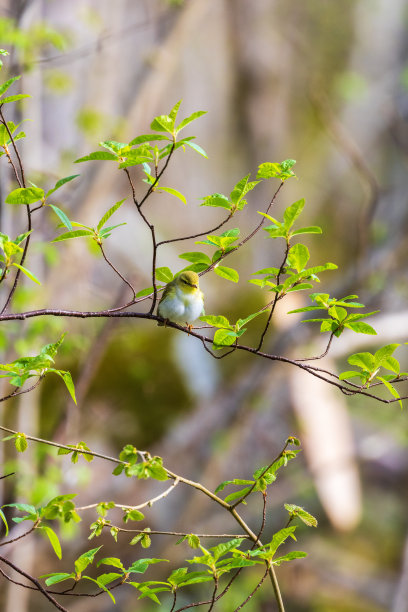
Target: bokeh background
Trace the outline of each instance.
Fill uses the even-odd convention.
[[[149,235],[134,214],[125,177],[105,162],[73,165],[75,159],[97,149],[99,140],[127,141],[148,130],[153,116],[167,112],[182,98],[181,116],[201,109],[209,112],[188,130],[208,153],[208,161],[191,150],[174,155],[164,183],[182,191],[189,205],[161,193],[148,201],[160,240],[206,230],[223,218],[218,209],[200,208],[200,197],[216,192],[228,194],[238,180],[264,162],[295,158],[298,179],[286,183],[273,214],[279,218],[286,206],[305,196],[304,225],[321,224],[324,234],[307,240],[313,265],[333,261],[340,269],[324,273],[320,289],[338,297],[356,292],[369,310],[382,310],[370,320],[379,336],[346,333],[336,341],[323,366],[341,372],[350,353],[406,340],[408,328],[407,228],[408,90],[407,0],[292,0],[115,0],[0,0],[0,46],[11,52],[1,76],[23,74],[19,87],[32,96],[18,111],[28,137],[20,143],[27,176],[35,183],[52,187],[58,178],[80,172],[80,177],[62,189],[56,202],[75,221],[93,225],[116,200],[129,198],[121,213],[127,223],[108,240],[109,257],[139,290],[149,285],[151,248]],[[58,365],[73,372],[79,405],[73,403],[59,382],[48,379],[36,390],[2,406],[1,420],[5,426],[64,443],[85,440],[90,448],[116,456],[126,442],[164,457],[169,468],[214,489],[224,478],[247,477],[278,454],[288,434],[300,437],[304,451],[281,472],[268,501],[269,535],[285,524],[284,502],[300,504],[319,518],[318,530],[299,526],[297,548],[308,552],[308,558],[278,569],[288,612],[404,612],[408,610],[408,434],[406,409],[360,397],[348,397],[292,367],[239,354],[216,362],[191,338],[145,321],[95,321],[34,319],[25,323],[1,325],[2,363],[31,352],[68,331]],[[27,265],[43,280],[41,290],[26,281],[14,301],[14,310],[48,306],[94,310],[122,303],[129,296],[97,252],[82,241],[49,245],[56,234],[57,218],[45,211]],[[1,481],[3,503],[19,500],[41,505],[54,495],[78,490],[78,506],[106,499],[134,505],[161,491],[164,485],[111,477],[111,467],[100,460],[81,466],[33,444],[17,459],[10,441],[0,447],[4,470],[15,469],[17,477]],[[270,295],[247,282],[256,269],[280,264],[283,246],[260,235],[228,260],[241,273],[238,286],[209,273],[201,279],[208,314],[223,314],[234,320],[264,306]],[[179,489],[149,510],[145,524],[154,529],[205,532],[235,529],[196,493]],[[321,353],[328,338],[287,311],[307,304],[307,296],[294,297],[280,304],[265,349],[291,357],[307,357]],[[81,524],[63,533],[64,562],[57,562],[47,541],[27,538],[15,544],[9,556],[29,572],[69,571],[70,559],[80,555],[95,511],[88,511]],[[51,609],[42,597],[10,583],[1,582],[0,608],[6,612],[36,612]],[[20,212],[4,205],[5,194],[14,186],[5,163],[0,166],[0,231],[19,234],[26,223]],[[254,227],[274,190],[268,181],[253,191],[237,223],[244,234]],[[155,539],[151,555],[129,546],[121,557],[131,562],[139,556],[169,556],[177,563],[190,554],[186,546]],[[216,607],[226,612],[236,608],[257,581],[249,572]],[[197,248],[184,241],[162,248],[158,264],[176,271],[185,265],[177,255]],[[130,589],[117,590],[117,610],[149,612],[159,608],[153,602],[138,602]],[[69,602],[71,612],[112,611],[112,602],[106,597]],[[275,610],[269,585],[246,605],[248,612]],[[104,543],[105,556],[121,556],[111,536],[91,541],[89,548]],[[244,510],[248,520],[259,521],[261,507],[254,501]],[[247,335],[255,343],[263,324],[258,318]],[[408,369],[403,346],[395,354]],[[142,193],[141,175],[135,174],[138,192]]]

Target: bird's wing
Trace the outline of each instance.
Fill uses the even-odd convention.
[[[167,297],[168,297],[174,288],[174,281],[170,281],[165,287],[161,298],[159,304]]]

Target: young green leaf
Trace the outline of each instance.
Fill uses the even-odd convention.
[[[206,114],[206,111],[196,111],[186,118],[178,125],[176,129],[176,133],[180,132],[183,128],[190,124],[193,121]]]
[[[62,223],[69,231],[73,231],[73,228],[71,222],[67,216],[61,209],[56,206],[51,204],[50,206],[58,216]]]
[[[119,209],[121,205],[125,202],[126,198],[123,199],[115,203],[103,216],[99,222],[97,226],[97,231],[101,230],[111,216]]]
[[[14,262],[11,265],[15,266],[29,278],[34,282],[39,285],[41,285],[41,283],[33,273],[31,272],[26,268]]]
[[[62,554],[61,547],[58,536],[57,535],[54,531],[53,529],[46,525],[41,525],[37,528],[42,530],[48,537],[55,553],[57,557],[61,560],[62,558]]]
[[[84,230],[76,230],[67,232],[57,237],[51,241],[52,243],[65,240],[88,236],[86,237],[90,237],[93,236],[93,232],[91,230],[87,230],[83,229]]]
[[[210,266],[211,264],[211,260],[205,253],[199,252],[187,252],[180,255],[179,254],[179,258],[184,259],[190,262],[195,263],[201,263],[207,265],[205,266]]]
[[[233,282],[237,283],[239,280],[239,275],[237,271],[231,268],[223,266],[218,266],[214,268],[214,272],[219,276]]]
[[[4,202],[15,205],[29,205],[37,202],[44,199],[45,195],[43,189],[36,187],[30,187],[26,188],[18,188],[9,193]]]
[[[156,268],[156,279],[161,282],[168,283],[172,281],[174,277],[171,271],[168,267],[158,267],[160,268]]]
[[[201,316],[199,319],[205,323],[207,323],[213,326],[218,328],[233,329],[227,318],[221,315],[208,315],[204,316]]]
[[[112,153],[110,153],[106,151],[98,151],[90,154],[86,156],[80,158],[74,161],[74,163],[80,163],[85,161],[96,160],[107,160],[118,161],[118,156]]]
[[[184,195],[177,190],[172,188],[159,186],[158,191],[162,191],[170,194],[181,200],[184,204],[187,204],[187,201]]]

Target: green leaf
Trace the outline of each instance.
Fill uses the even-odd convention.
[[[299,243],[290,248],[287,261],[289,266],[294,269],[299,273],[304,269],[310,257],[309,250],[305,245]]]
[[[187,201],[185,197],[182,193],[175,189],[167,187],[162,187],[161,185],[158,189],[158,191],[163,191],[172,195],[179,199],[185,204],[187,204]]]
[[[232,345],[235,341],[238,335],[233,331],[228,330],[224,329],[219,329],[214,333],[213,348],[217,349]]]
[[[104,558],[97,562],[97,567],[100,567],[100,565],[108,565],[121,569],[125,572],[125,569],[122,563],[119,558],[111,557],[107,557],[109,558]]]
[[[167,140],[167,137],[163,135],[157,134],[145,134],[147,135],[142,135],[138,136],[132,140],[129,144],[129,146],[132,146],[142,144],[150,141],[151,140]]]
[[[362,322],[348,322],[344,323],[345,326],[346,327],[357,333],[361,333],[371,335],[377,335],[377,333],[374,328],[366,323]]]
[[[259,167],[257,175],[257,179],[267,179],[272,178],[279,177],[281,172],[281,167],[279,163],[266,162],[259,165]]]
[[[294,222],[301,213],[303,209],[306,201],[302,199],[297,201],[287,208],[284,213],[284,222],[287,229],[291,228]]]
[[[187,141],[183,141],[183,144],[187,145],[204,157],[208,159],[208,156],[203,148],[197,144],[193,142]]]
[[[233,189],[230,195],[231,201],[237,206],[241,199],[259,183],[259,181],[255,181],[249,182],[248,180],[250,175],[248,174],[237,183]]]
[[[123,199],[115,203],[103,216],[99,222],[97,226],[97,229],[99,232],[106,223],[111,216],[119,209],[121,205],[125,202],[126,198]]]
[[[251,314],[244,319],[239,319],[236,323],[237,328],[239,329],[255,318],[262,314],[266,314],[269,312],[266,310],[262,310],[255,313]]]
[[[391,356],[381,361],[381,366],[386,369],[390,370],[398,375],[400,371],[400,366],[399,362],[393,357]]]
[[[186,118],[177,126],[176,133],[180,132],[181,130],[193,121],[206,114],[206,111],[196,111]]]
[[[353,371],[344,371],[346,372],[342,372],[339,376],[339,380],[345,380],[351,378],[359,377],[360,379],[364,378],[364,377],[361,372]]]
[[[6,532],[5,533],[6,537],[8,536],[9,530],[8,524],[6,519],[5,515],[1,509],[0,507],[0,517],[3,522],[4,523]]]
[[[400,345],[395,343],[394,344],[390,344],[383,347],[376,351],[374,355],[375,362],[377,366],[383,365],[383,362],[388,360],[388,359]]]
[[[401,410],[403,407],[402,402],[400,398],[400,395],[393,385],[389,382],[387,381],[385,377],[377,376],[376,378],[381,381],[384,385],[390,392],[393,396],[393,397],[398,399],[398,403],[400,404]]]
[[[7,195],[5,202],[14,205],[16,204],[29,205],[37,202],[41,200],[45,197],[43,189],[36,187],[30,187],[26,188],[19,188],[14,190]]]
[[[85,570],[88,565],[93,563],[94,558],[96,554],[103,546],[98,547],[90,550],[84,553],[74,561],[75,570],[77,574],[81,574]]]
[[[12,265],[16,267],[22,271],[28,278],[34,282],[39,285],[41,285],[41,282],[37,279],[35,275],[26,268],[14,262],[10,265]]]
[[[72,574],[64,573],[53,573],[51,574],[47,574],[40,576],[40,578],[44,578],[48,576],[49,576],[45,581],[46,586],[50,586],[74,577],[75,576],[71,573]]]
[[[158,267],[160,268],[156,268],[156,278],[158,281],[167,283],[172,281],[174,277],[171,271],[168,267]]]
[[[16,95],[10,96],[3,98],[0,99],[0,103],[3,104],[13,102],[26,98],[31,97],[30,95],[26,94],[18,94]]]
[[[199,252],[187,252],[180,255],[179,254],[179,258],[186,260],[193,263],[202,263],[206,265],[206,266],[210,266],[211,264],[211,260],[205,253]]]
[[[61,209],[54,205],[49,205],[54,211],[57,215],[63,224],[69,231],[73,231],[72,225],[68,217],[67,216]]]
[[[65,240],[81,237],[87,236],[88,237],[92,236],[95,234],[90,230],[73,230],[75,231],[70,231],[63,234],[57,237],[51,241],[52,243]]]
[[[153,120],[150,127],[153,131],[164,132],[171,134],[173,134],[174,127],[175,121],[168,115],[160,115]]]
[[[136,297],[143,297],[148,295],[153,294],[154,290],[153,286],[151,287],[149,287],[140,291],[136,294]]]
[[[347,360],[350,365],[354,365],[359,367],[370,372],[374,370],[376,366],[374,357],[371,353],[367,352],[360,353],[352,354]]]
[[[218,266],[214,268],[214,272],[219,276],[233,282],[237,283],[239,280],[239,275],[237,271],[231,268],[223,266]]]
[[[134,509],[129,510],[125,509],[125,514],[123,518],[124,522],[128,522],[130,520],[136,521],[140,521],[144,519],[145,517],[143,513],[138,510]]]
[[[118,161],[118,156],[112,153],[110,153],[106,151],[98,151],[90,154],[86,156],[80,158],[74,161],[74,163],[80,163],[85,161],[96,160],[109,160]]]
[[[77,174],[76,175],[72,175],[61,179],[56,182],[55,186],[46,193],[46,197],[48,197],[57,190],[65,184],[71,181],[77,177],[81,175]]]
[[[18,433],[15,438],[15,447],[18,452],[23,452],[27,449],[28,445],[26,437],[24,433]]]
[[[297,551],[291,551],[291,552],[286,554],[286,555],[279,557],[273,559],[272,563],[277,566],[281,565],[282,562],[291,561],[295,559],[303,558],[307,556],[307,552]]]
[[[208,315],[204,316],[201,316],[199,319],[205,323],[207,323],[215,327],[220,328],[233,329],[227,318],[221,315]]]
[[[62,555],[61,546],[57,535],[51,527],[44,525],[39,526],[38,528],[45,532],[49,539],[55,553],[57,557],[61,560],[62,559]]]
[[[316,518],[301,507],[294,504],[284,504],[285,509],[287,510],[292,517],[297,517],[304,523],[308,526],[318,527],[317,526],[318,523]]]
[[[119,578],[123,578],[123,574],[115,572],[111,572],[109,573],[105,573],[97,577],[97,581],[98,585],[103,586],[101,585],[105,586],[110,583]]]
[[[21,75],[19,75],[11,78],[1,85],[0,86],[0,96],[2,96],[7,90],[11,85],[14,82],[20,79],[21,77]]]
[[[212,552],[214,559],[217,560],[232,550],[239,548],[243,541],[243,538],[235,538],[227,542],[224,542],[214,547],[210,548]]]
[[[202,202],[199,206],[221,207],[231,211],[231,203],[225,195],[218,193],[213,194],[202,198]]]
[[[322,229],[318,226],[307,226],[309,227],[304,227],[297,230],[293,231],[292,236],[300,235],[305,234],[322,234]]]
[[[57,371],[63,380],[75,404],[77,404],[75,393],[75,389],[72,377],[69,371]]]

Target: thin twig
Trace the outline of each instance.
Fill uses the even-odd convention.
[[[133,304],[135,299],[136,299],[136,292],[132,285],[131,284],[120,272],[112,263],[107,257],[105,252],[101,243],[99,243],[99,246],[104,259],[108,264],[114,271],[130,289],[132,291],[133,295],[132,302],[131,300],[130,304]]]
[[[274,299],[272,305],[265,327],[263,331],[259,342],[257,348],[258,352],[261,349],[265,336],[267,332],[277,303],[279,299],[279,294],[275,293]],[[288,255],[290,246],[289,241],[287,241],[285,251],[284,257],[281,264],[276,277],[276,285],[279,285],[280,279],[284,269]]]
[[[256,586],[253,590],[244,601],[243,603],[236,608],[235,608],[234,612],[237,612],[243,608],[250,600],[259,588],[260,588],[268,574],[269,567],[267,566],[266,570],[260,581],[258,582]]]
[[[0,546],[4,546],[15,542],[27,536],[33,532],[36,529],[37,523],[36,523],[26,532],[12,539],[2,542],[0,542]]]
[[[44,377],[46,375],[41,375],[34,385],[26,389],[20,390],[19,392],[16,388],[12,393],[4,397],[0,398],[0,402],[2,402],[25,393],[27,393],[31,391],[37,387],[40,383]]]
[[[155,502],[160,500],[168,496],[170,492],[172,492],[179,483],[179,479],[176,478],[170,487],[168,487],[165,491],[153,498],[141,504],[135,506],[131,506],[122,504],[116,504],[115,502],[115,507],[118,507],[124,510],[136,510],[141,509],[147,506],[151,507]],[[76,511],[80,511],[97,507],[98,503],[93,503],[95,504],[90,504],[86,506],[80,507],[76,507]]]

